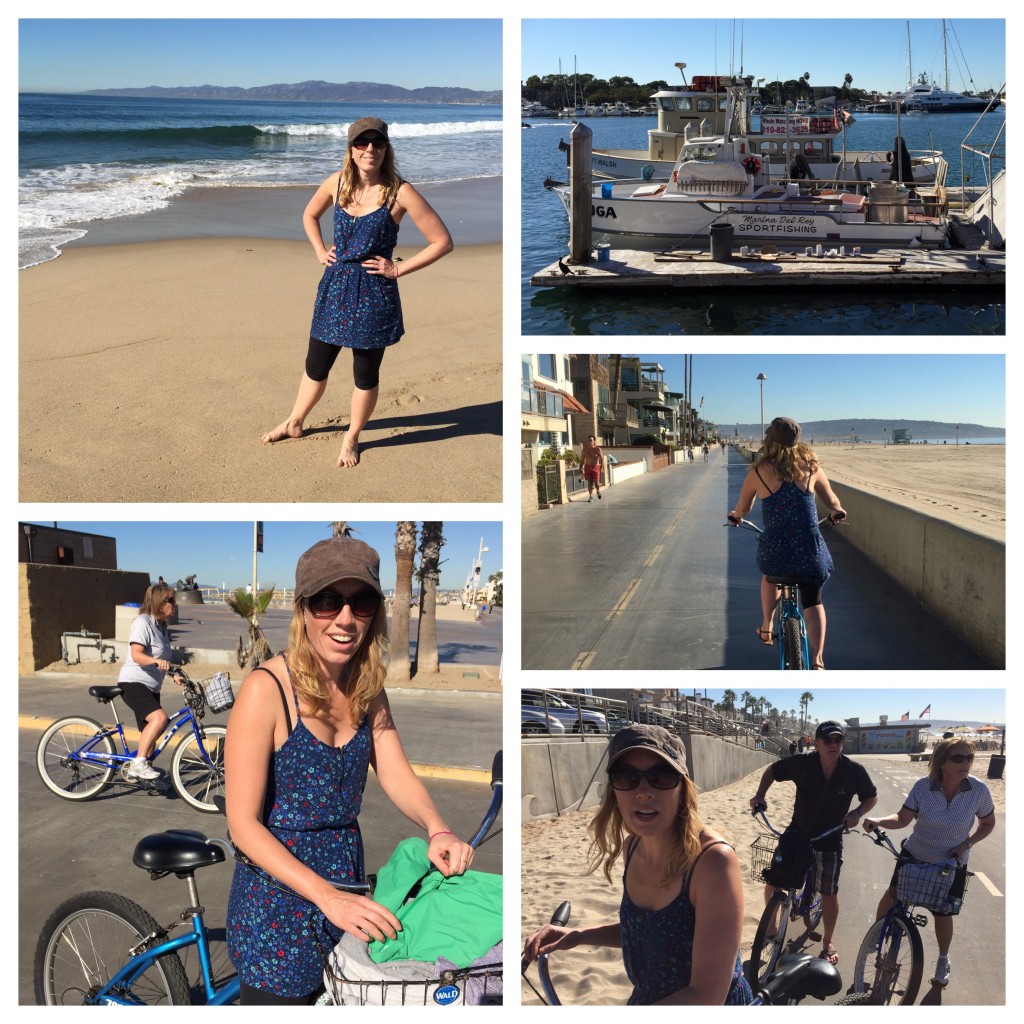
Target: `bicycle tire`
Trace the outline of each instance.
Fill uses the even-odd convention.
[[[869,992],[859,992],[844,996],[835,1002],[833,1005],[840,1006],[867,1005],[877,1005],[873,993]]]
[[[68,899],[51,914],[40,934],[34,956],[34,979],[36,1000],[39,1005],[110,1005],[95,1002],[96,994],[127,962],[128,950],[149,935],[165,932],[146,911],[129,899],[110,892],[87,892]],[[117,997],[135,1005],[190,1005],[191,1001],[188,980],[177,953],[169,952],[159,957],[128,985],[118,989]]]
[[[804,663],[803,650],[803,642],[799,619],[792,617],[783,620],[782,627],[782,644],[783,666],[784,670],[804,670],[809,667]]]
[[[85,716],[71,716],[59,720],[46,729],[37,746],[36,765],[42,781],[53,793],[67,800],[83,801],[93,798],[111,782],[115,770],[113,765],[103,767],[79,759],[69,760],[69,756],[91,738],[105,731],[101,724]],[[105,736],[95,746],[96,752],[112,755],[115,748],[110,736]]]
[[[810,909],[803,912],[802,916],[805,927],[808,933],[814,933],[821,920],[823,911],[821,899],[819,895],[817,901]]]
[[[757,928],[747,967],[747,979],[755,993],[760,990],[761,981],[773,971],[784,947],[792,896],[788,890],[775,890],[765,907]],[[776,922],[776,935],[770,936],[771,925]]]
[[[224,751],[226,728],[214,725],[204,727],[204,746],[214,765],[212,769],[201,756],[194,732],[186,736],[175,748],[171,766],[172,783],[179,796],[192,807],[205,813],[220,813],[222,809],[213,799],[217,797],[223,798],[225,790]]]
[[[882,936],[887,921],[884,917],[872,924],[865,936],[858,951],[854,973],[854,992],[871,994],[876,1005],[913,1005],[920,988],[924,965],[923,944],[917,927],[903,916],[895,914],[889,918],[887,932]],[[881,948],[876,951],[881,936]]]

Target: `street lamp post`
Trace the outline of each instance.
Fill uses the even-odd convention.
[[[763,392],[763,386],[764,382],[767,378],[763,372],[758,374],[757,380],[760,382],[760,404],[761,426],[761,441],[763,442],[765,430],[764,425]]]

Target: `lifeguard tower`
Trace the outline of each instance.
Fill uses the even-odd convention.
[[[907,428],[894,428],[892,431],[892,436],[891,443],[895,445],[898,444],[910,444],[912,440],[912,436],[909,432]]]

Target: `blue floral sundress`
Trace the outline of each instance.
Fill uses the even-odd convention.
[[[620,906],[620,924],[624,965],[627,976],[634,987],[626,1005],[651,1005],[689,985],[691,978],[696,912],[687,895],[692,869],[683,880],[679,895],[672,903],[658,910],[639,909],[630,899],[625,885],[626,869],[639,840],[633,840],[628,848],[623,876],[623,894]],[[724,1005],[748,1005],[753,999],[751,988],[743,975],[740,955],[738,950],[732,980]],[[707,845],[699,856],[706,850],[722,840]]]
[[[771,494],[762,500],[762,517],[764,532],[758,539],[757,564],[762,574],[768,576],[785,576],[799,581],[822,585],[833,572],[833,560],[819,528],[814,493],[791,482],[784,482]]]
[[[295,700],[297,724],[283,745],[272,756],[262,816],[263,823],[294,856],[330,882],[365,882],[363,847],[357,819],[366,782],[372,735],[365,716],[352,739],[341,749],[318,740],[304,725]],[[230,958],[245,985],[280,996],[299,999],[320,987],[324,966],[319,946],[329,953],[342,934],[314,905],[280,890],[258,870],[241,863],[236,864],[228,904],[226,938]]]
[[[360,264],[371,256],[382,256],[390,260],[397,242],[399,227],[391,214],[393,202],[363,216],[352,216],[334,203],[334,241],[336,262],[325,267],[316,298],[310,332],[311,338],[339,347],[363,349],[381,349],[397,343],[405,332],[397,281],[370,273]]]

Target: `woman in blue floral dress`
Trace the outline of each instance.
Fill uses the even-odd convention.
[[[295,605],[287,650],[250,673],[244,681],[229,720],[225,754],[228,827],[240,857],[232,883],[227,918],[227,947],[240,978],[242,1004],[305,1004],[313,1001],[321,989],[325,955],[346,931],[365,940],[393,938],[401,926],[391,911],[371,899],[335,888],[366,881],[358,819],[368,766],[372,765],[382,789],[395,806],[428,834],[428,859],[446,876],[465,872],[474,851],[449,830],[405,756],[382,686],[385,674],[386,616],[379,580],[379,555],[363,542],[340,538],[319,542],[300,557],[296,571]]]
[[[354,385],[350,421],[336,465],[349,468],[359,463],[359,436],[376,406],[379,388],[379,372],[385,349],[401,340],[404,324],[396,280],[434,262],[453,250],[452,240],[442,220],[413,186],[399,177],[386,123],[377,117],[355,120],[348,128],[348,144],[342,168],[324,181],[305,209],[302,223],[319,262],[325,267],[315,303],[305,367],[290,416],[262,437],[264,444],[303,436],[305,420],[324,394],[329,374],[341,348],[352,349]],[[426,247],[400,263],[392,260],[400,223],[407,213],[427,241]],[[320,220],[329,209],[333,209],[333,245],[328,249],[323,242]]]
[[[784,576],[798,581],[806,626],[812,669],[824,669],[823,654],[827,619],[820,591],[834,569],[832,559],[819,529],[816,496],[828,507],[830,518],[835,522],[845,519],[846,515],[812,449],[800,441],[800,425],[790,418],[776,417],[765,432],[764,444],[747,473],[734,509],[727,515],[734,526],[750,512],[757,497],[761,497],[764,533],[758,537],[757,564],[762,573],[761,590],[762,621],[755,631],[763,645],[772,646],[774,642],[772,624],[779,597],[779,588],[768,581],[768,576]]]
[[[617,732],[608,747],[608,784],[591,827],[590,872],[600,867],[610,883],[613,863],[624,853],[623,890],[618,921],[578,929],[547,925],[527,940],[523,955],[531,962],[541,954],[583,946],[621,947],[626,973],[634,987],[628,1005],[749,1005],[753,993],[743,975],[739,951],[743,920],[743,893],[738,859],[732,847],[699,820],[696,789],[688,776],[685,749],[680,738],[660,726],[632,725]]]

